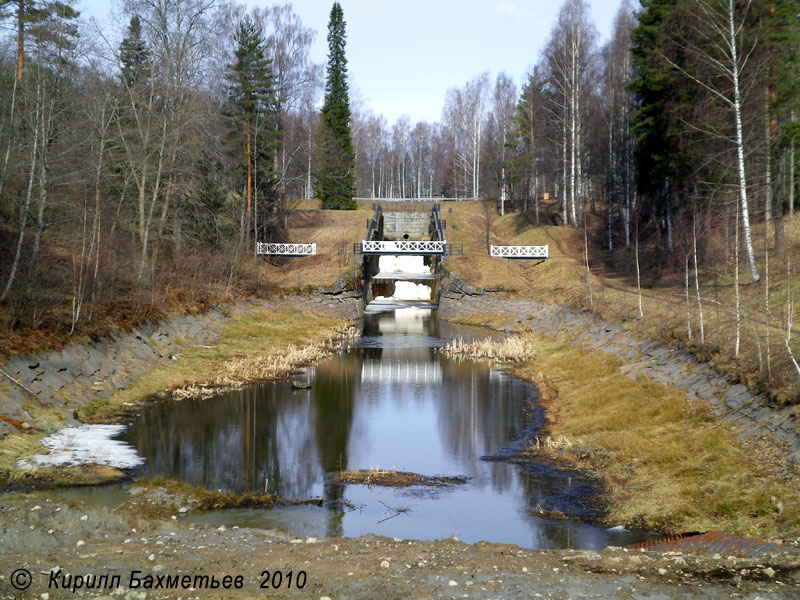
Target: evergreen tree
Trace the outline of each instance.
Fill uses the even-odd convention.
[[[231,119],[231,130],[236,154],[241,157],[239,161],[243,182],[247,235],[254,228],[257,242],[267,239],[265,224],[274,208],[277,182],[273,169],[273,157],[277,142],[277,131],[274,123],[276,116],[276,95],[274,91],[270,60],[265,57],[265,43],[262,33],[249,16],[245,15],[235,35],[237,46],[235,53],[236,62],[229,68],[229,83],[228,108]],[[258,218],[253,222],[254,209]]]
[[[678,35],[678,4],[673,0],[641,0],[642,10],[638,16],[638,24],[631,33],[633,61],[636,75],[630,86],[636,94],[638,107],[633,118],[634,131],[637,137],[635,152],[639,192],[653,199],[657,208],[664,201],[663,192],[667,179],[675,182],[686,167],[686,157],[681,153],[677,135],[680,119],[675,106],[685,84],[682,78],[663,57],[667,53],[675,60],[679,61],[685,58],[676,51],[673,36]]]
[[[149,60],[149,51],[142,37],[141,23],[137,14],[131,17],[127,35],[120,44],[120,49],[121,75],[123,82],[126,86],[131,87],[142,81],[146,74],[146,67]]]
[[[350,129],[350,114],[345,51],[345,26],[341,5],[335,1],[330,14],[328,38],[329,50],[324,105],[321,112],[318,157],[318,167],[316,188],[318,195],[326,208],[337,209],[353,209],[357,206],[354,200],[356,175],[355,156]]]

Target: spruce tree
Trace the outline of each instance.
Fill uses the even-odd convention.
[[[316,187],[318,195],[326,208],[337,209],[353,209],[357,206],[354,199],[356,175],[355,156],[350,129],[350,114],[347,75],[347,61],[345,55],[345,26],[341,5],[335,1],[330,14],[328,37],[329,52],[326,78],[325,99],[321,113],[319,139],[317,182]]]
[[[120,44],[119,48],[121,68],[121,77],[124,84],[128,87],[133,87],[142,80],[146,75],[146,67],[149,60],[149,53],[146,45],[142,37],[141,23],[138,15],[133,15],[130,20],[127,35]]]
[[[247,232],[253,227],[253,210],[257,211],[258,218],[255,224],[257,241],[265,241],[267,237],[264,227],[274,206],[276,195],[276,179],[273,169],[273,157],[276,145],[276,129],[274,125],[276,100],[270,61],[265,55],[265,44],[262,32],[247,14],[240,24],[234,38],[237,43],[235,54],[236,62],[230,67],[228,78],[230,83],[228,101],[232,137],[242,182]]]

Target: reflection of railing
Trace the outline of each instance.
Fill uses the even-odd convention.
[[[539,246],[498,246],[490,245],[490,257],[517,258],[547,259],[549,254],[549,245]]]
[[[267,243],[259,242],[257,245],[257,254],[262,255],[287,256],[307,256],[316,255],[316,243]]]
[[[383,241],[363,240],[361,244],[361,250],[362,254],[391,254],[393,255],[402,254],[424,255],[443,254],[447,251],[447,245],[445,240],[415,240]]]
[[[404,361],[393,361],[384,359],[382,360],[365,360],[362,365],[361,376],[361,382],[416,383],[442,383],[442,372],[440,364],[432,362]]]

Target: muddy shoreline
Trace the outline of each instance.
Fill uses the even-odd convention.
[[[711,598],[750,597],[793,599],[800,593],[800,556],[779,555],[748,559],[701,557],[677,553],[666,556],[650,552],[610,549],[594,552],[535,550],[484,542],[468,545],[454,539],[427,541],[385,538],[369,535],[358,538],[301,538],[272,531],[205,526],[185,522],[178,512],[165,520],[147,519],[68,503],[27,499],[0,503],[0,598],[20,598],[19,592],[12,587],[11,572],[25,568],[33,581],[23,597],[76,598],[71,587],[77,580],[62,577],[82,575],[83,585],[77,592],[80,597],[173,598],[186,596],[187,590],[156,588],[157,576],[199,576],[242,576],[240,589],[194,588],[190,596],[204,598],[258,597],[335,598],[522,598],[607,597],[632,598]],[[307,574],[303,588],[261,590],[264,570]],[[119,577],[119,587],[87,588],[88,575]],[[151,575],[151,588],[145,588],[142,579]],[[57,588],[50,582],[54,573]]]

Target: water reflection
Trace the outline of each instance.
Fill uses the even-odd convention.
[[[146,473],[171,476],[210,488],[241,491],[270,489],[285,498],[325,497],[324,520],[316,506],[266,511],[236,511],[200,516],[200,520],[220,520],[230,524],[286,527],[296,533],[336,536],[369,533],[410,538],[458,536],[467,541],[488,540],[510,542],[532,547],[603,547],[617,534],[576,522],[550,522],[531,516],[531,511],[556,509],[581,513],[590,483],[543,466],[524,466],[480,459],[495,456],[523,443],[541,423],[541,410],[531,403],[535,391],[523,382],[479,363],[447,361],[434,351],[450,337],[476,335],[440,324],[431,310],[411,309],[367,316],[361,341],[347,353],[309,370],[310,390],[294,391],[286,381],[223,394],[211,399],[162,403],[144,412],[128,431],[127,438],[147,460]],[[371,488],[333,484],[326,475],[340,470],[378,468],[470,477],[467,485],[444,490]],[[410,509],[393,515],[389,507]]]

